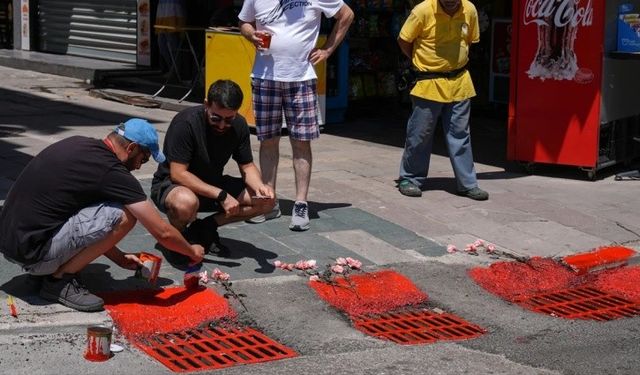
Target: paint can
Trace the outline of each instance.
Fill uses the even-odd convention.
[[[138,257],[143,262],[143,266],[138,268],[136,271],[135,276],[146,280],[151,284],[155,284],[158,276],[162,260],[161,258],[152,254],[141,252]]]
[[[111,349],[112,329],[105,326],[89,326],[87,329],[87,347],[84,355],[85,359],[95,362],[100,362],[108,360],[111,355]]]

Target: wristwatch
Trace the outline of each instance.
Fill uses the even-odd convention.
[[[222,189],[215,200],[220,203],[224,202],[226,199],[228,195],[229,194],[225,191],[223,190]]]

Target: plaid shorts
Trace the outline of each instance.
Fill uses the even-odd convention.
[[[260,141],[280,136],[282,127],[282,115],[284,111],[289,136],[293,139],[301,141],[309,141],[319,137],[319,129],[317,117],[318,113],[316,79],[299,82],[282,82],[252,78],[252,98],[256,124],[256,130],[257,136]]]

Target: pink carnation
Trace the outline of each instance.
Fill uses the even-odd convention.
[[[317,275],[313,275],[309,277],[309,280],[312,281],[320,281],[320,277]]]
[[[221,271],[220,269],[216,268],[215,268],[212,273],[212,277],[214,280],[221,281],[226,281],[230,280],[230,275]]]
[[[362,266],[362,262],[358,260],[348,257],[346,259],[347,264],[350,268],[359,270]]]
[[[477,239],[473,244],[476,248],[481,247],[482,247],[486,244],[485,243],[482,239]]]
[[[206,269],[205,271],[204,271],[199,273],[199,281],[204,284],[206,284],[210,281],[209,280]]]
[[[342,257],[336,258],[336,262],[335,260],[336,265],[345,266],[347,265],[347,259],[343,258],[344,257]]]
[[[496,249],[494,244],[488,244],[486,247],[486,251],[489,253],[493,253]]]
[[[292,271],[294,268],[294,264],[288,263],[284,263],[281,268],[281,269],[289,271]]]
[[[449,244],[447,247],[447,252],[450,253],[454,253],[458,251],[458,250],[455,245]]]
[[[332,265],[331,269],[334,273],[341,274],[344,272],[344,267],[342,265],[338,264],[337,264],[333,266]]]
[[[464,250],[464,251],[469,252],[476,252],[477,250],[477,246],[474,245],[476,244],[467,244]]]
[[[299,270],[306,270],[315,268],[316,264],[316,261],[314,260],[306,260],[302,261],[299,261],[295,263],[294,267]]]
[[[282,262],[278,260],[277,259],[274,263],[274,266],[278,268],[280,268],[282,264]]]

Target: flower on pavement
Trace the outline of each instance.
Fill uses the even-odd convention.
[[[358,260],[348,257],[346,259],[347,266],[348,265],[351,269],[360,270],[362,266],[362,262]]]
[[[206,270],[199,273],[199,282],[203,284],[207,284],[209,281],[208,275]]]
[[[225,290],[224,298],[228,298],[231,297],[237,300],[242,306],[246,311],[248,311],[245,305],[241,299],[247,295],[240,293],[236,293],[232,288],[232,283],[230,280],[230,275],[224,272],[217,268],[215,268],[211,273],[209,278],[206,270],[199,273],[199,283],[205,285],[211,282],[221,285]]]
[[[449,244],[447,247],[447,252],[450,253],[454,253],[458,251],[458,250],[455,245]]]
[[[221,271],[220,269],[216,268],[212,271],[212,273],[211,275],[214,281],[229,281],[230,279],[230,275]]]
[[[274,267],[286,271],[291,271],[296,270],[301,271],[301,275],[308,276],[309,281],[322,282],[333,285],[338,285],[334,282],[334,278],[339,276],[349,280],[349,273],[353,271],[362,271],[362,262],[356,259],[349,257],[337,257],[334,262],[325,265],[324,270],[318,270],[318,268],[316,260],[301,260],[294,263],[287,263],[277,260],[273,262]]]
[[[467,244],[465,247],[464,251],[467,252],[477,252],[477,246],[474,244]]]

